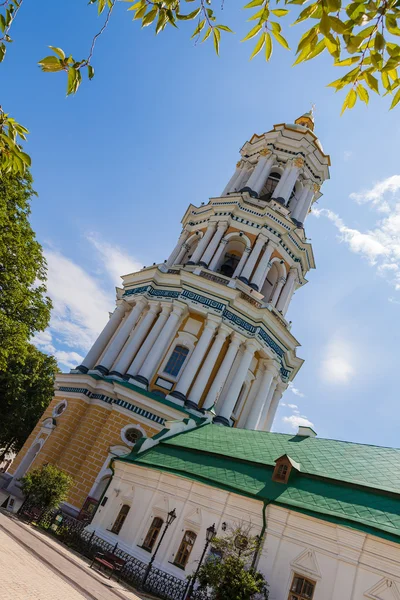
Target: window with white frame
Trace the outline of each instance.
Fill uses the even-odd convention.
[[[292,584],[290,590],[288,600],[313,600],[314,592],[316,584],[315,582],[303,576],[295,574],[293,578]]]
[[[191,355],[194,349],[197,339],[196,335],[193,334],[186,331],[180,331],[177,336],[166,355],[158,372],[160,376],[164,376],[167,380],[177,382],[182,374],[185,366]]]
[[[136,442],[144,436],[144,432],[136,425],[126,425],[121,431],[121,438],[127,445],[132,447]]]
[[[176,378],[178,375],[189,353],[189,348],[181,345],[176,345],[164,369],[164,372]]]

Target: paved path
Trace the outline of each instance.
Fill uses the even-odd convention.
[[[71,552],[56,541],[26,525],[21,523],[0,512],[0,600],[140,600],[139,597],[114,581],[110,581],[93,570],[89,569],[88,562]]]

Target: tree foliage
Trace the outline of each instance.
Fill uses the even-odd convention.
[[[330,55],[334,65],[347,71],[328,85],[337,91],[348,88],[341,112],[353,108],[358,100],[368,104],[370,92],[392,96],[390,108],[394,108],[400,101],[400,79],[397,72],[400,62],[399,28],[400,10],[400,0],[313,0],[252,0],[243,7],[252,11],[248,19],[251,24],[249,31],[242,41],[255,42],[250,58],[262,53],[267,61],[271,59],[275,42],[289,51],[289,45],[285,36],[289,25],[308,24],[309,28],[299,37],[294,65],[314,59],[324,52]],[[142,27],[152,27],[157,35],[168,26],[177,27],[183,22],[196,21],[191,37],[197,43],[212,39],[217,55],[220,50],[221,36],[232,31],[228,25],[219,23],[216,11],[226,8],[226,2],[220,5],[214,0],[124,0],[134,21],[140,22]],[[39,60],[40,68],[46,73],[65,72],[67,76],[67,95],[76,93],[82,81],[82,70],[86,71],[89,79],[93,79],[94,71],[92,63],[96,42],[106,29],[118,0],[89,0],[89,4],[96,6],[98,15],[104,17],[103,24],[92,40],[86,57],[77,59],[59,47],[49,46],[53,53]],[[18,134],[23,140],[27,131],[0,110],[0,171],[23,173],[30,162],[15,139]],[[0,5],[0,62],[4,59],[7,45],[11,42],[10,29],[22,4],[22,0],[4,0]]]
[[[46,464],[39,468],[32,470],[21,479],[21,488],[28,501],[34,503],[43,508],[54,508],[58,507],[60,503],[67,499],[68,493],[73,484],[73,480],[67,473],[56,467],[50,464]]]
[[[22,363],[18,358],[11,359],[4,370],[0,370],[0,413],[2,417],[0,421],[0,448],[3,452],[20,450],[29,435],[51,400],[53,395],[55,375],[58,371],[57,363],[54,357],[45,355],[32,345],[28,344],[25,358]]]
[[[267,600],[269,596],[267,583],[262,574],[253,568],[252,564],[255,554],[258,550],[260,541],[257,537],[251,536],[247,528],[240,525],[230,530],[226,536],[219,538],[214,538],[212,544],[212,552],[199,570],[198,575],[199,586],[201,590],[207,590],[207,595],[213,600],[249,600],[262,599]]]
[[[0,338],[0,370],[6,370],[9,359],[22,362],[28,351],[27,342],[36,331],[44,330],[48,324],[50,316],[51,302],[45,295],[46,265],[41,246],[36,239],[29,221],[31,198],[35,193],[32,187],[32,179],[28,171],[23,176],[19,175],[4,174],[0,179]]]

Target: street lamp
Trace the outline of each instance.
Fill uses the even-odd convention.
[[[187,595],[186,597],[189,598],[193,592],[194,587],[197,577],[200,568],[207,550],[209,545],[212,541],[216,534],[215,522],[213,525],[207,528],[206,533],[206,543],[198,565],[195,573],[191,580]]]
[[[165,527],[160,539],[147,567],[142,583],[142,586],[144,586],[152,567],[152,565],[168,528],[173,522],[177,517],[175,508],[171,511],[167,515]]]

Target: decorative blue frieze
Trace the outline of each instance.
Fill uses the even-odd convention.
[[[204,305],[215,310],[220,312],[224,309],[225,305],[221,303],[204,296],[197,294],[188,290],[184,290],[181,294],[181,298],[186,298],[190,300]]]
[[[165,425],[165,420],[159,416],[154,414],[131,403],[120,399],[119,398],[115,399],[111,397],[101,394],[93,393],[86,388],[76,388],[72,387],[60,386],[59,389],[60,391],[76,393],[82,393],[92,399],[97,399],[109,404],[115,404],[124,408],[147,419],[157,423],[161,425]]]
[[[124,297],[126,296],[130,296],[147,292],[149,290],[150,286],[148,285],[146,286],[144,286],[136,288],[126,290],[123,295]]]
[[[284,355],[284,350],[267,334],[265,330],[260,327],[259,326],[257,333],[257,334],[270,348],[274,350],[274,351],[278,356],[282,358]]]
[[[148,293],[149,296],[153,296],[159,298],[159,297],[172,298],[178,298],[180,294],[180,291],[162,290],[156,289],[152,287],[150,287],[150,289]]]
[[[250,333],[255,334],[256,330],[256,327],[252,325],[237,315],[233,313],[227,309],[226,308],[223,314],[223,318],[224,318],[234,323],[244,330]]]

